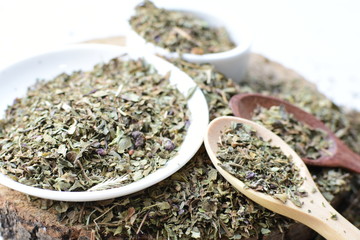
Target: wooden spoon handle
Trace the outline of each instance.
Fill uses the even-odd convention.
[[[353,225],[332,207],[326,200],[317,188],[316,192],[309,193],[309,198],[303,198],[304,204],[301,209],[294,208],[290,211],[287,211],[284,215],[292,218],[308,226],[316,231],[325,238],[329,240],[345,240],[360,239],[360,230]],[[316,184],[313,182],[305,188],[308,189]],[[304,184],[308,184],[309,182]]]
[[[338,214],[336,216],[337,220],[330,219],[330,218],[326,220],[325,224],[327,225],[327,229],[325,230],[324,226],[319,225],[313,228],[318,232],[322,234],[321,235],[327,239],[332,240],[341,240],[360,239],[360,230],[353,225],[346,219],[342,216],[342,215]]]

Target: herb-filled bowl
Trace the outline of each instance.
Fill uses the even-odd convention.
[[[170,176],[186,164],[200,148],[209,120],[207,103],[203,94],[190,77],[168,62],[156,56],[132,51],[127,48],[100,44],[80,44],[67,46],[60,49],[35,56],[10,65],[0,70],[0,184],[26,194],[42,198],[63,201],[94,201],[108,199],[130,194],[151,186]]]
[[[208,63],[214,65],[216,69],[235,81],[240,82],[245,76],[249,58],[252,41],[252,35],[249,29],[244,25],[240,23],[228,22],[223,21],[216,16],[197,9],[188,8],[169,5],[169,8],[158,8],[148,1],[137,6],[132,16],[129,20],[129,28],[127,34],[127,45],[131,47],[155,54],[159,54],[168,58],[182,58],[187,61],[195,63]],[[204,25],[205,29],[220,29],[224,31],[213,34],[213,37],[224,33],[233,44],[233,47],[226,50],[220,50],[217,52],[210,52],[204,51],[204,48],[200,48],[193,44],[194,48],[185,50],[180,46],[175,46],[177,40],[182,41],[181,39],[196,42],[196,40],[191,39],[193,35],[203,35],[195,30],[188,23],[181,14],[185,16],[194,17],[195,24],[197,24],[197,18],[201,22],[200,25]],[[208,39],[204,39],[204,43],[211,48],[216,45],[226,41],[219,39],[218,43],[212,43],[213,39],[209,35]],[[169,42],[169,45],[162,44],[162,42]],[[167,19],[167,15],[175,14]],[[162,21],[166,22],[162,27]],[[181,23],[174,23],[179,20]]]

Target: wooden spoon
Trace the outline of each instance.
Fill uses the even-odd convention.
[[[232,97],[229,104],[235,116],[251,120],[254,110],[259,106],[266,108],[283,105],[288,113],[291,113],[298,120],[312,127],[324,130],[328,135],[333,144],[329,149],[329,155],[324,155],[316,159],[301,158],[306,164],[311,165],[329,167],[342,167],[360,174],[360,156],[351,150],[338,138],[335,135],[325,124],[312,115],[289,103],[280,99],[274,97],[266,96],[259,94],[239,94]]]
[[[322,195],[315,184],[306,166],[299,156],[277,135],[252,121],[236,117],[219,117],[212,121],[209,125],[207,133],[204,141],[206,149],[213,163],[217,169],[222,175],[228,181],[237,189],[246,196],[262,206],[287,217],[291,218],[304,224],[313,229],[327,239],[340,240],[347,240],[360,239],[360,231],[335,210],[326,200]],[[290,201],[284,203],[276,199],[269,195],[245,187],[244,183],[223,169],[219,164],[221,163],[216,156],[218,146],[217,144],[220,136],[224,130],[230,127],[231,122],[236,122],[250,125],[256,130],[258,135],[262,137],[266,141],[271,139],[271,144],[280,147],[284,154],[288,156],[292,156],[292,160],[299,169],[300,175],[305,179],[300,188],[307,191],[308,196],[300,198],[303,203],[302,207],[298,207]],[[336,219],[332,218],[332,216],[336,216]]]

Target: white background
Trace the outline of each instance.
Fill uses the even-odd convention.
[[[360,110],[360,74],[358,66],[360,62],[360,26],[360,2],[355,0],[341,1],[322,0],[312,1],[308,0],[296,1],[274,0],[270,1],[262,0],[235,1],[225,0],[192,0],[170,1],[161,0],[154,2],[160,5],[188,5],[220,15],[225,20],[242,22],[251,28],[255,36],[252,50],[295,70],[319,86],[320,90],[339,104]],[[26,0],[0,0],[0,68],[23,57],[39,53],[62,45],[92,39],[120,35],[124,35],[126,26],[125,22],[131,13],[133,6],[140,1],[120,0]]]
[[[295,70],[311,81],[316,83],[320,90],[339,104],[360,110],[360,47],[360,1],[352,0],[345,1],[317,0],[288,1],[282,0],[257,0],[239,1],[221,0],[217,1],[205,0],[188,0],[174,1],[154,1],[161,5],[181,4],[188,5],[223,16],[224,20],[238,21],[248,25],[254,33],[253,51],[264,55],[269,58]],[[67,44],[98,38],[122,35],[125,33],[126,21],[133,7],[139,1],[120,0],[0,0],[0,68],[24,57],[48,50]]]

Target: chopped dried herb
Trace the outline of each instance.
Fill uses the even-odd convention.
[[[214,53],[226,51],[235,47],[234,43],[230,40],[226,31],[224,28],[216,28],[212,27],[206,22],[188,13],[177,11],[172,11],[156,7],[151,1],[145,1],[137,6],[135,15],[130,18],[130,24],[135,32],[136,32],[147,41],[168,50],[172,52],[190,53],[200,55],[208,53]]]
[[[256,204],[235,190],[217,171],[212,165],[207,153],[202,148],[190,163],[167,179],[147,189],[129,196],[99,202],[81,203],[56,202],[38,199],[34,204],[45,205],[51,210],[57,211],[61,221],[68,225],[84,224],[90,229],[96,229],[99,239],[110,239],[114,236],[126,239],[229,239],[244,239],[260,235],[260,229],[265,228],[272,229],[278,224],[286,228],[292,221],[268,210]]]
[[[345,170],[339,168],[335,169],[337,168],[331,169],[332,168],[328,169],[315,169],[312,171],[314,180],[321,191],[324,197],[330,202],[334,200],[336,195],[338,195],[346,189],[350,189],[350,186],[346,186],[348,182],[351,177],[351,174],[346,172]]]
[[[326,156],[330,154],[328,150],[332,144],[326,132],[321,129],[317,129],[295,119],[293,115],[287,112],[284,106],[273,106],[268,109],[263,107],[257,107],[254,111],[252,118],[255,121],[261,124],[282,138],[287,143],[302,157],[310,159],[317,159],[323,156]]]
[[[181,59],[174,58],[167,61],[169,61],[188,74],[197,84],[204,94],[208,104],[209,109],[210,119],[213,119],[217,117],[222,116],[232,115],[232,112],[228,105],[231,97],[239,93],[239,91],[242,89],[230,79],[226,77],[215,69],[211,64],[199,64],[191,63]]]
[[[333,220],[337,220],[338,218],[336,213],[329,213],[331,214],[330,218]]]
[[[83,203],[72,203],[51,201],[40,199],[33,199],[32,203],[40,209],[47,209],[58,214],[60,221],[69,226],[84,225],[90,230],[95,230],[98,239],[111,239],[113,236],[126,239],[245,239],[261,239],[263,233],[277,240],[281,235],[286,238],[285,234],[290,229],[294,229],[294,221],[265,209],[247,198],[233,188],[213,167],[209,158],[203,148],[184,167],[167,179],[143,191],[132,195],[101,202]],[[209,64],[194,64],[178,59],[171,59],[173,63],[191,76],[196,82],[205,95],[210,109],[210,118],[226,115],[231,115],[231,110],[228,106],[229,99],[234,95],[240,92],[256,92],[273,95],[284,99],[315,115],[324,122],[344,140],[351,148],[360,150],[359,129],[353,128],[343,111],[315,90],[297,79],[287,78],[282,78],[275,73],[271,72],[272,67],[263,68],[264,62],[250,65],[260,68],[250,70],[251,75],[244,79],[241,83],[241,88],[232,81],[217,71]],[[353,175],[342,169],[332,168],[321,169],[315,168],[311,170],[319,189],[323,195],[334,201],[336,196],[340,196],[350,190],[350,183]]]
[[[95,191],[124,185],[139,180],[165,165],[168,160],[175,155],[185,135],[189,118],[185,97],[169,81],[169,73],[165,76],[159,75],[153,67],[142,60],[133,60],[123,61],[118,57],[108,63],[96,65],[90,72],[75,72],[70,75],[62,74],[50,81],[41,81],[29,89],[26,97],[17,100],[7,109],[5,118],[2,123],[3,128],[0,137],[0,167],[2,173],[21,183],[40,188],[64,191]]]
[[[250,126],[244,124],[232,122],[231,127],[224,130],[220,137],[218,144],[218,150],[216,154],[217,158],[221,161],[221,167],[244,183],[246,187],[268,194],[285,203],[289,198],[296,206],[301,207],[301,202],[298,198],[307,194],[305,191],[300,189],[304,179],[300,175],[299,170],[291,159],[291,156],[286,156],[279,147],[272,146],[270,142],[265,141],[257,135],[256,131]]]

